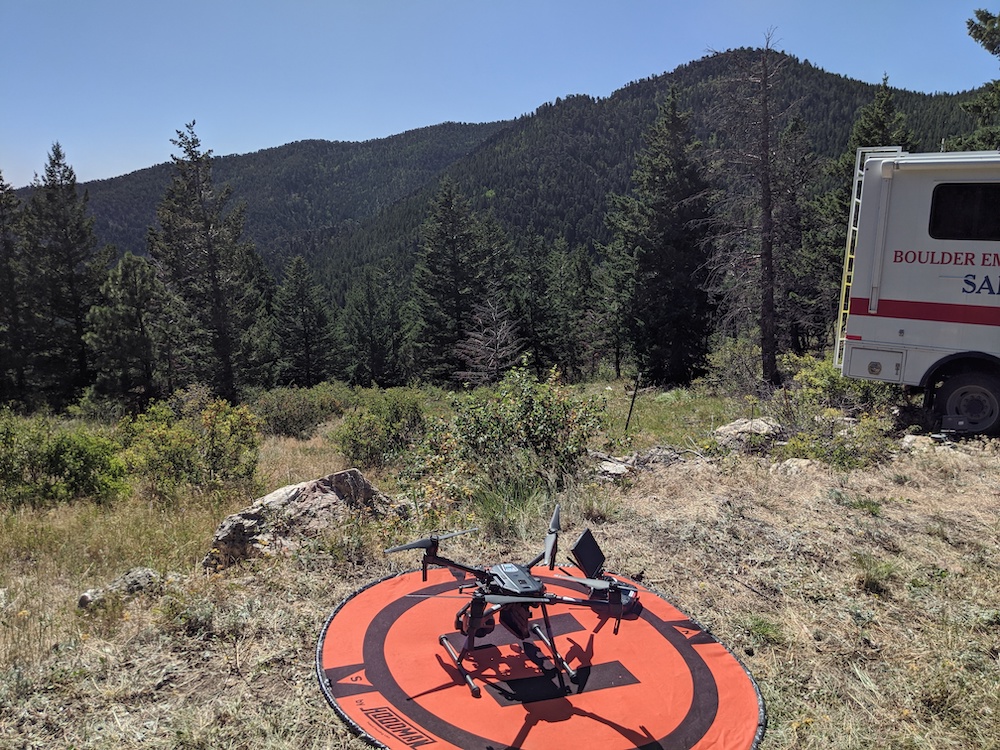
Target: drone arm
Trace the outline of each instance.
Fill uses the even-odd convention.
[[[435,549],[434,552],[429,551],[424,556],[423,560],[424,580],[426,580],[426,569],[428,565],[435,565],[444,566],[461,571],[472,576],[478,580],[484,582],[489,581],[490,577],[487,571],[475,567],[467,566],[447,558],[437,555]]]

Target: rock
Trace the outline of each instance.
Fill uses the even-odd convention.
[[[203,567],[218,570],[244,559],[296,549],[301,540],[315,537],[328,529],[338,526],[351,514],[383,515],[390,506],[390,500],[367,481],[358,469],[348,469],[322,478],[280,488],[257,500],[249,507],[226,518],[216,530],[211,549],[203,560]]]
[[[619,477],[624,476],[631,472],[634,467],[617,460],[603,460],[598,467],[598,472],[604,476],[613,477]]]
[[[597,462],[595,472],[599,478],[609,480],[616,479],[631,474],[640,469],[647,469],[655,464],[666,465],[683,460],[677,451],[669,447],[655,446],[642,454],[634,453],[629,456],[613,456],[597,451],[590,451],[590,457]]]
[[[800,458],[791,458],[772,465],[769,470],[772,474],[790,475],[800,475],[807,472],[813,466],[817,464],[815,460]]]
[[[672,448],[663,446],[654,446],[644,454],[638,458],[638,464],[644,466],[656,464],[663,465],[668,465],[682,461],[683,459],[680,453],[676,450]]]
[[[125,598],[131,598],[141,593],[158,594],[162,591],[164,580],[158,572],[149,568],[141,567],[136,567],[121,575],[106,587],[86,590],[79,598],[78,605],[82,609],[99,603],[110,595],[115,595]]]
[[[925,452],[934,449],[936,445],[934,440],[929,436],[907,434],[903,436],[901,443],[901,447],[904,451],[913,452]]]
[[[716,429],[714,435],[720,447],[732,450],[750,451],[769,446],[781,438],[784,431],[780,424],[770,418],[756,418],[752,419],[740,419]]]

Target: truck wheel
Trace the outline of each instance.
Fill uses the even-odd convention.
[[[935,396],[935,410],[941,417],[957,417],[965,420],[965,431],[977,434],[996,434],[1000,429],[1000,381],[994,376],[982,373],[965,373],[947,379],[942,385]]]

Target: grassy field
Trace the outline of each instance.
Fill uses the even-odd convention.
[[[940,445],[926,439],[877,466],[847,471],[815,462],[781,463],[760,455],[719,455],[701,450],[713,427],[747,413],[745,404],[648,391],[639,398],[627,437],[622,433],[630,399],[621,383],[590,387],[607,399],[609,418],[603,442],[620,454],[661,444],[683,448],[682,460],[641,470],[616,486],[581,477],[560,493],[566,538],[590,524],[609,554],[608,569],[639,578],[709,629],[738,655],[757,680],[767,705],[769,725],[761,748],[999,748],[1000,740],[1000,442],[976,440]],[[111,505],[74,504],[47,511],[23,509],[0,516],[0,748],[363,748],[326,705],[314,678],[314,650],[321,625],[340,600],[363,585],[414,562],[387,558],[380,551],[408,531],[362,523],[338,530],[289,556],[260,560],[205,576],[198,565],[220,520],[252,499],[209,494],[154,501],[137,494]],[[260,456],[262,491],[347,468],[325,431],[308,440],[268,438]],[[550,508],[537,506],[523,518],[523,532],[502,540],[478,534],[454,538],[454,556],[485,561],[531,558],[544,534]],[[157,596],[142,596],[93,611],[77,609],[79,594],[139,565],[177,574]],[[368,477],[387,492],[397,490],[397,475],[389,468]]]

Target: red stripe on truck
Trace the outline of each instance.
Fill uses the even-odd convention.
[[[1000,305],[971,305],[903,300],[879,300],[877,313],[868,312],[869,299],[856,297],[851,299],[849,311],[851,315],[942,322],[1000,326]]]

